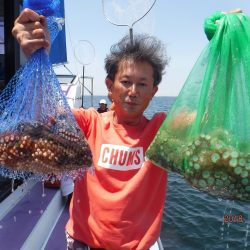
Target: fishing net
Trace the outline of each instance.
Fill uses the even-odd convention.
[[[102,0],[103,10],[103,12],[108,21],[115,25],[120,26],[125,26],[132,27],[135,23],[143,18],[151,9],[155,3],[155,0],[106,0]]]
[[[166,170],[181,174],[193,186],[208,193],[219,197],[246,201],[250,201],[250,79],[250,18],[243,14],[234,14],[222,15],[218,23],[212,23],[217,29],[205,27],[205,31],[209,33],[210,41],[201,54],[190,73],[167,118],[163,123],[149,149],[146,153],[147,157]]]
[[[77,124],[54,72],[47,53],[43,48],[34,53],[24,66],[20,69],[10,81],[0,96],[0,163],[2,167],[0,169],[0,174],[6,177],[22,178],[26,178],[32,175],[35,178],[49,179],[52,176],[59,179],[63,176],[69,176],[75,178],[90,166],[92,162],[91,152],[84,136]],[[39,1],[24,1],[24,2],[24,7],[28,7],[45,16],[46,16],[51,38],[52,41],[60,29],[63,21],[57,16],[57,12],[60,2],[55,0]]]
[[[133,26],[139,21],[145,17],[153,7],[156,1],[157,0],[106,0],[102,0],[103,13],[106,19],[112,24],[118,26],[125,26],[129,27],[129,32],[131,41],[133,44]],[[150,22],[146,25],[148,31],[149,28]]]

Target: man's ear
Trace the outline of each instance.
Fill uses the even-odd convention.
[[[105,80],[107,88],[109,91],[111,89],[113,85],[113,81],[111,79],[107,78]]]
[[[156,94],[158,90],[158,86],[154,86],[153,89],[152,94],[152,98],[153,98],[155,94]]]
[[[112,101],[112,93],[113,81],[111,79],[107,78],[106,77],[105,81],[108,91],[108,95],[111,101]]]

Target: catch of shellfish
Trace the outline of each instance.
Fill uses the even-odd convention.
[[[38,122],[32,123],[25,123],[19,124],[15,132],[7,132],[0,134],[0,165],[4,166],[12,170],[25,171],[42,174],[60,174],[77,169],[90,167],[92,163],[92,155],[87,142],[83,134],[75,132],[62,128],[55,130],[53,126],[48,126]]]
[[[226,131],[218,131],[218,133],[202,134],[194,138],[188,141],[190,142],[182,141],[174,136],[174,134],[167,131],[161,131],[156,137],[154,141],[154,147],[149,148],[147,152],[147,157],[159,166],[168,171],[178,173],[182,176],[194,187],[215,196],[228,199],[233,199],[245,201],[250,201],[250,145],[246,144],[240,145],[238,142],[238,147],[233,147],[230,143],[231,139],[230,134]]]

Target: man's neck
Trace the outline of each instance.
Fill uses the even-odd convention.
[[[125,119],[122,117],[117,116],[115,113],[115,111],[113,115],[113,120],[114,124],[118,124],[125,125],[135,126],[139,124],[140,124],[141,121],[143,116],[138,117],[134,118],[135,117]]]

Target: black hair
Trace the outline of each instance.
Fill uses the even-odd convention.
[[[134,34],[133,41],[132,43],[128,35],[127,35],[121,39],[118,43],[113,45],[110,50],[110,54],[106,56],[105,61],[105,66],[107,77],[113,81],[118,70],[119,64],[122,61],[127,60],[131,60],[135,62],[146,62],[150,64],[153,68],[154,86],[156,86],[161,82],[165,67],[168,63],[168,60],[166,56],[166,52],[164,44],[159,40],[155,37],[144,34]]]

